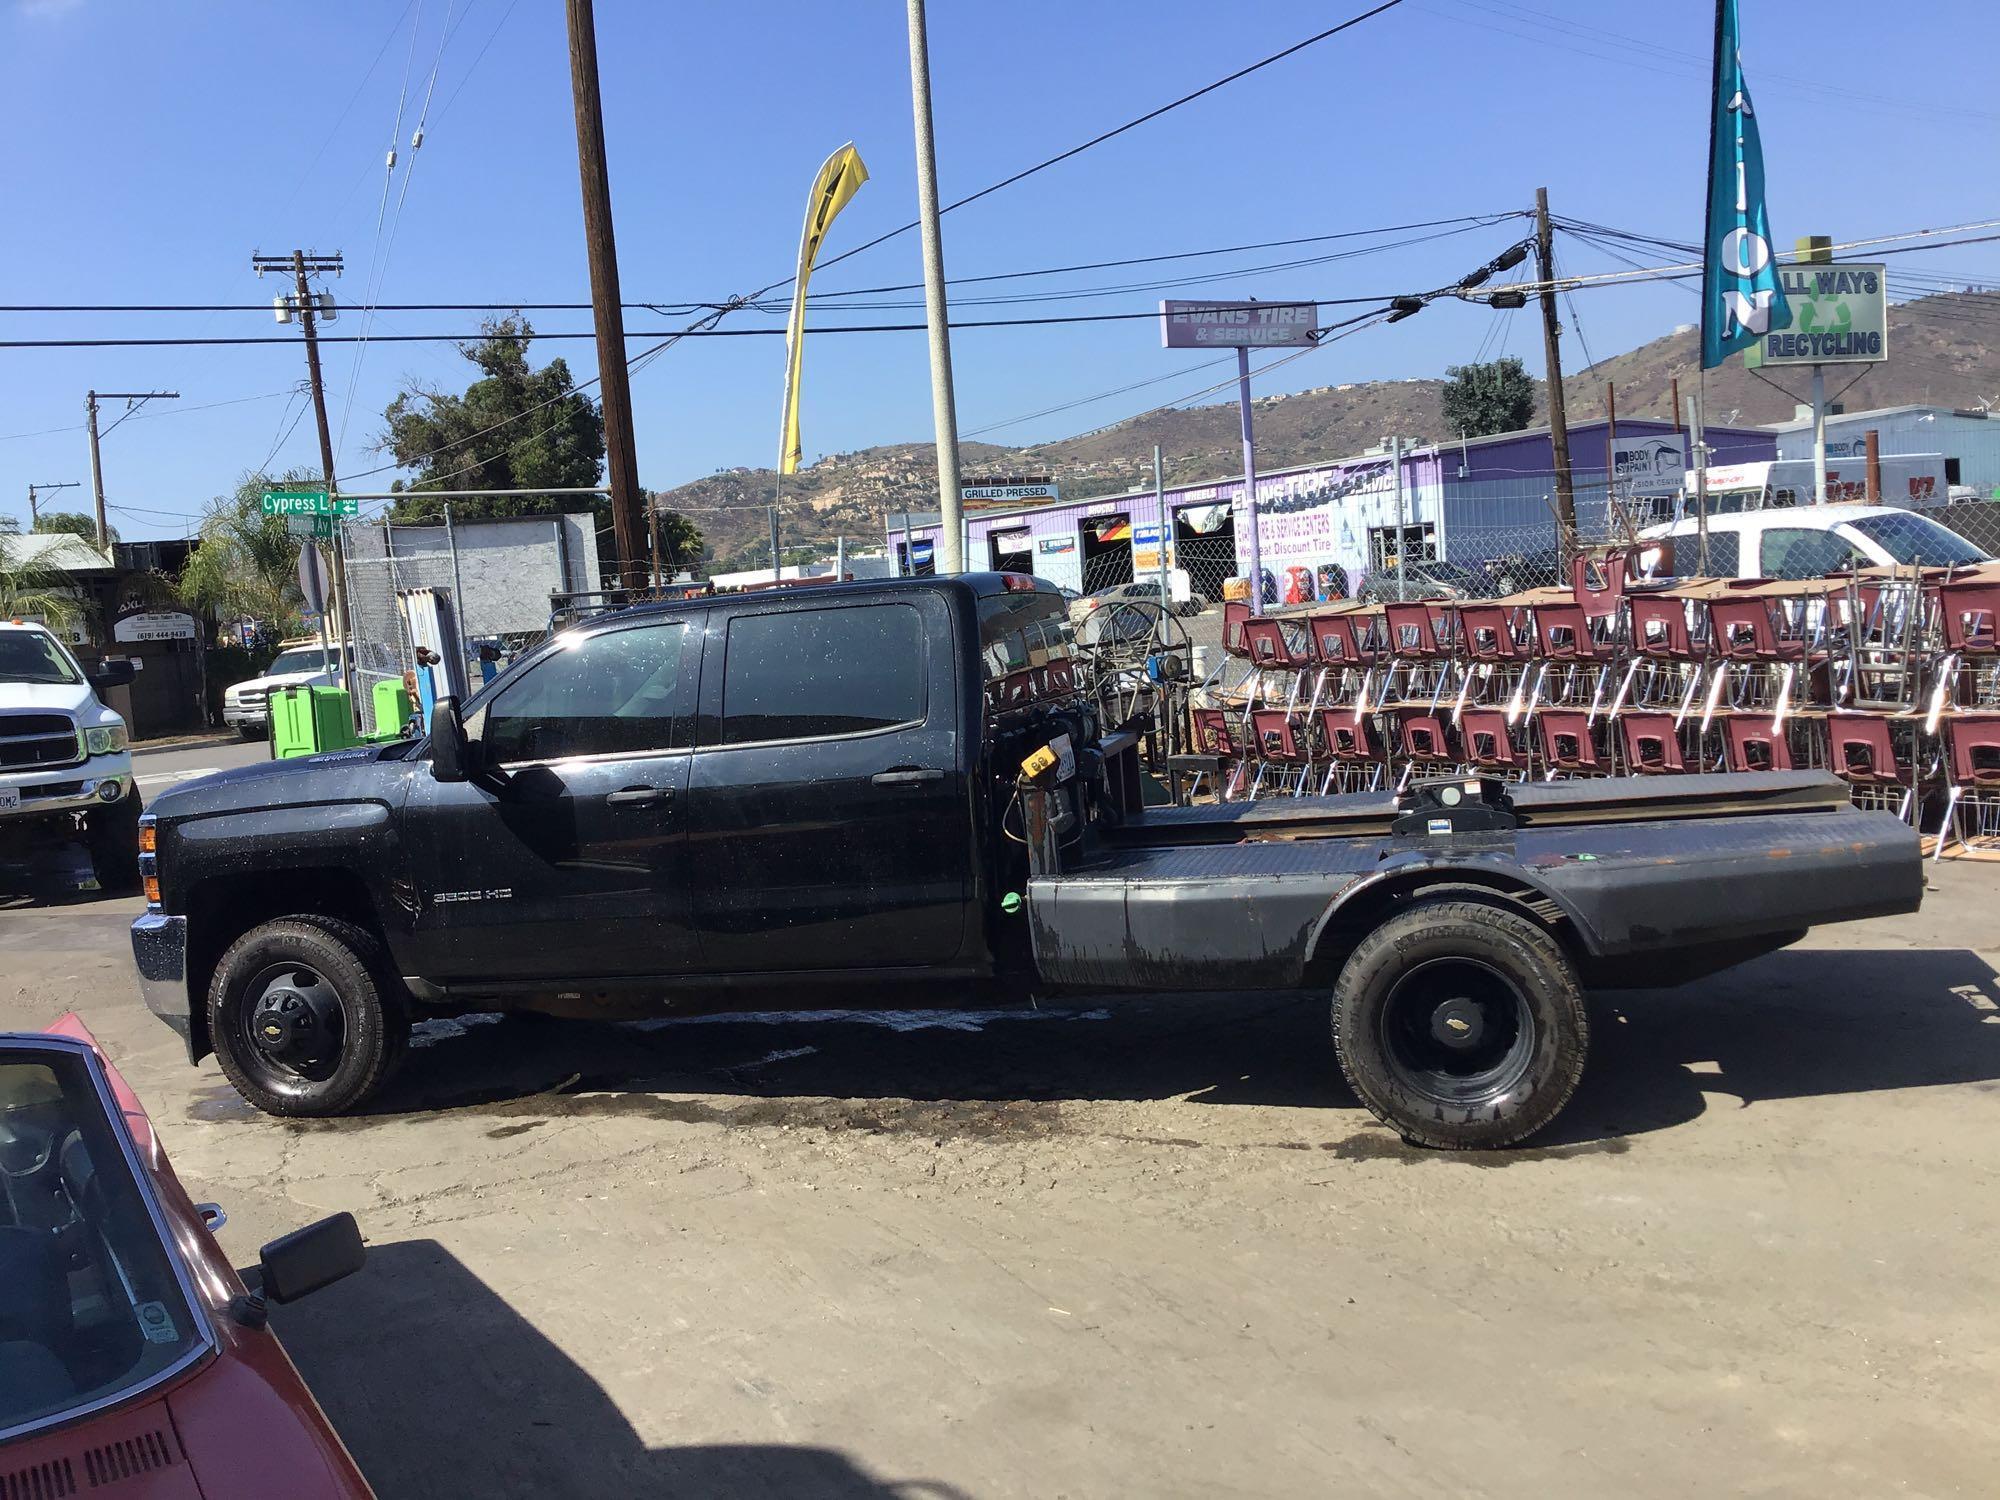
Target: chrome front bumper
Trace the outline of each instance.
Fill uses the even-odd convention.
[[[147,1008],[181,1037],[188,1049],[190,1063],[198,1062],[208,1051],[205,1035],[197,1034],[187,982],[186,953],[187,919],[183,916],[150,911],[132,922],[131,940],[141,993]]]

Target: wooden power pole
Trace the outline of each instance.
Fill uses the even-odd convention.
[[[92,486],[94,495],[97,544],[100,549],[109,551],[110,538],[102,476],[98,414],[100,401],[123,399],[135,405],[154,399],[178,399],[178,393],[157,391],[138,393],[99,392],[90,390],[86,399],[86,423],[90,452]]]
[[[1544,327],[1547,386],[1558,514],[1564,534],[1560,542],[1566,558],[1577,543],[1577,527],[1564,388],[1559,345],[1560,331],[1554,282],[1552,231],[1548,211],[1548,196],[1546,187],[1537,189],[1536,210],[1536,246]]]
[[[335,639],[340,643],[341,683],[350,695],[350,713],[358,707],[353,701],[355,642],[337,509],[335,459],[325,399],[317,331],[318,304],[309,284],[309,275],[340,274],[345,267],[341,255],[322,256],[295,249],[289,256],[253,256],[253,268],[260,274],[290,272],[295,285],[290,308],[299,317],[307,358],[310,394],[315,415],[324,484],[330,506],[334,504],[332,559],[332,612],[336,625]],[[301,546],[317,546],[311,538],[305,538]]]
[[[568,34],[583,211],[601,389],[602,409],[619,585],[637,585],[644,579],[643,531],[622,316],[622,303],[608,182],[592,0],[567,0]]]

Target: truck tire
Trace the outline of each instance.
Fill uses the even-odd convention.
[[[1332,1007],[1335,1050],[1344,1076],[1366,1108],[1412,1143],[1447,1149],[1493,1149],[1518,1143],[1548,1125],[1566,1104],[1581,1077],[1589,1044],[1585,1000],[1573,966],[1553,935],[1524,914],[1478,900],[1434,899],[1420,901],[1379,924],[1354,950],[1337,980]]]
[[[138,837],[142,800],[136,787],[117,803],[91,809],[87,819],[86,842],[93,875],[100,889],[106,893],[131,894],[140,888]]]
[[[353,922],[304,913],[264,923],[239,937],[219,960],[209,987],[208,1016],[210,1040],[226,1078],[249,1103],[274,1116],[333,1117],[353,1111],[376,1093],[407,1051],[409,1020],[400,995],[393,986],[380,943]]]

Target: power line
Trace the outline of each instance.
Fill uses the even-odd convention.
[[[964,207],[1123,134],[1314,45],[1342,33],[1402,4],[1404,0],[1386,0],[1378,5],[1135,118],[940,208],[941,215]],[[915,219],[843,253],[819,263],[819,271],[853,257],[919,226]],[[759,290],[757,296],[790,284],[796,278],[790,277]]]

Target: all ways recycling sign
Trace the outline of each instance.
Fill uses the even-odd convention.
[[[1748,350],[1745,362],[1753,366],[1804,366],[1882,362],[1888,357],[1887,328],[1886,266],[1878,263],[1804,263],[1781,266],[1780,281],[1795,316],[1791,328],[1767,333]]]

